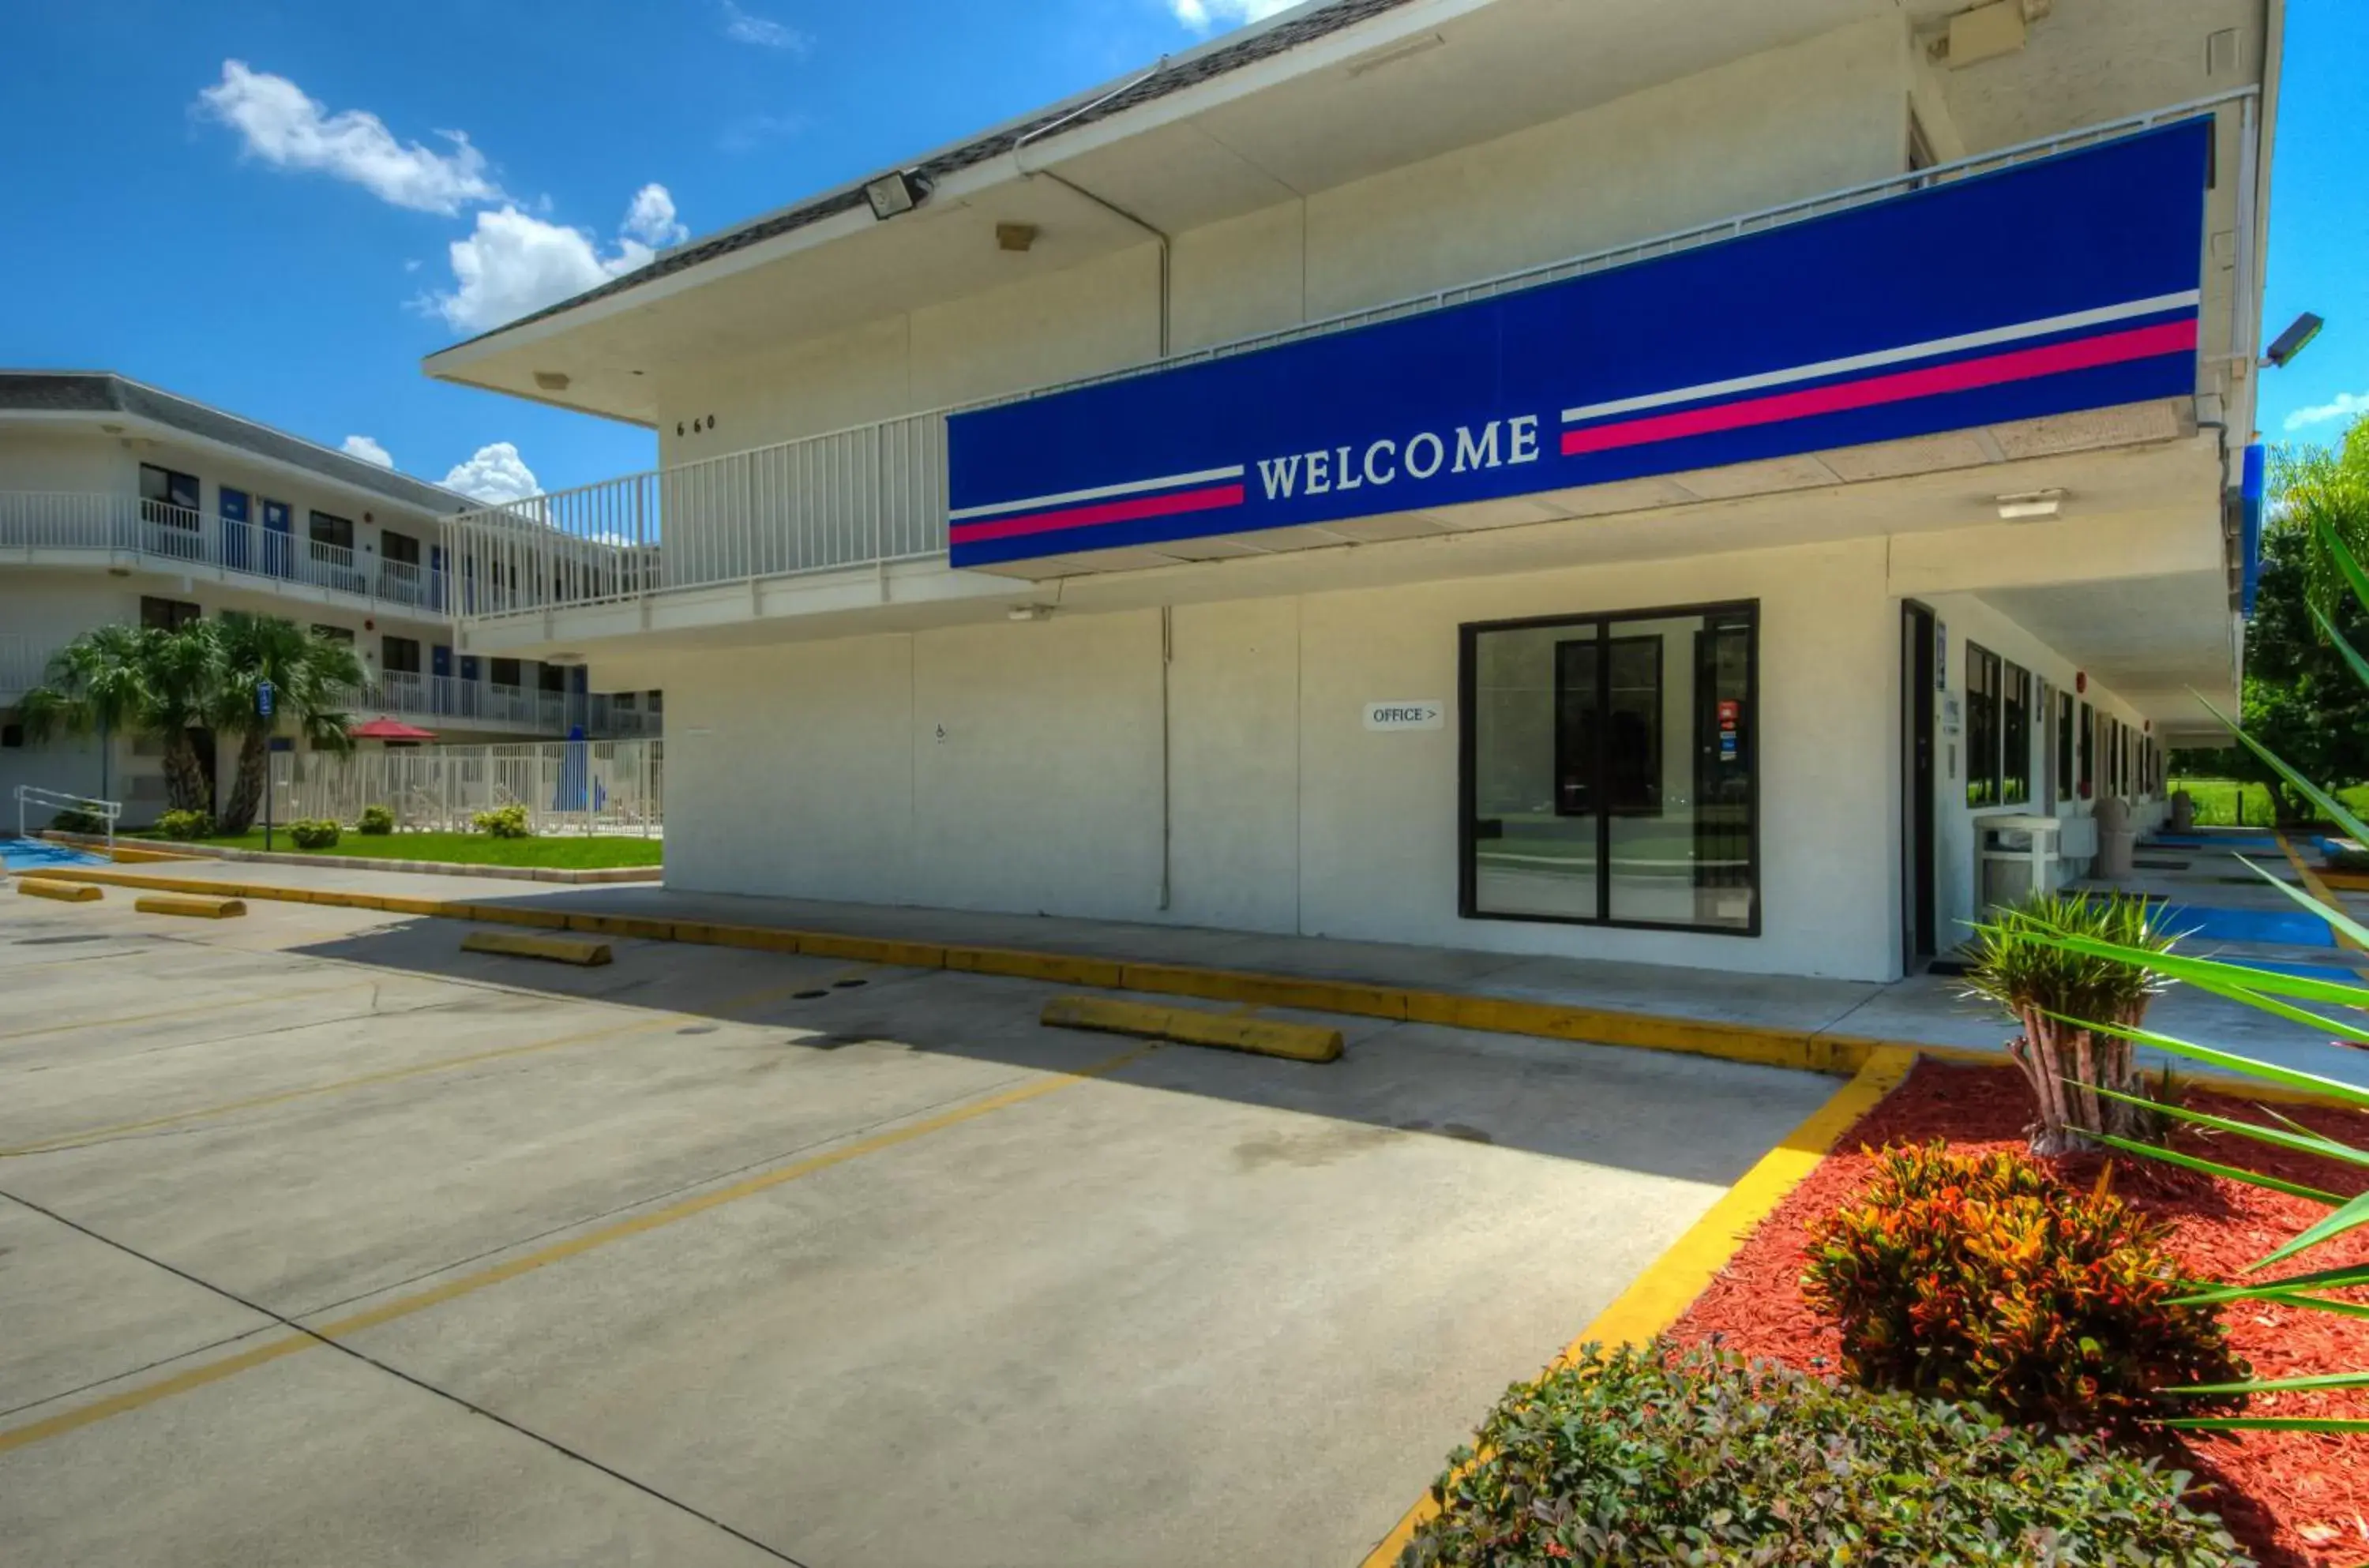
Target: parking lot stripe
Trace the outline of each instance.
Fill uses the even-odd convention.
[[[1118,1070],[1160,1047],[1147,1045],[1072,1071],[1048,1074],[1039,1079],[797,1160],[715,1189],[618,1221],[315,1327],[300,1325],[291,1336],[25,1425],[0,1431],[0,1455],[46,1440],[230,1378],[244,1371],[383,1325],[547,1266],[814,1174]]]
[[[243,995],[145,1013],[42,1026],[0,1034],[0,1044],[33,1037],[84,1029],[118,1026],[191,1014],[279,1001],[361,987],[374,982],[350,978],[335,985],[302,990]]]
[[[465,1068],[475,1065],[590,1043],[647,1029],[673,1024],[690,1017],[725,1014],[792,994],[807,981],[762,988],[731,997],[699,1014],[663,1010],[612,1025],[521,1045],[432,1060],[305,1087],[207,1105],[142,1120],[82,1130],[16,1147],[0,1148],[0,1159],[52,1152],[97,1141],[217,1116]]]

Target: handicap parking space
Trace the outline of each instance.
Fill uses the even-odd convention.
[[[1835,1087],[1834,1080],[1704,1059],[1276,1010],[1343,1028],[1349,1053],[1325,1067],[1040,1026],[1053,988],[1028,980],[624,939],[598,970],[458,953],[464,924],[292,904],[167,933],[113,901],[0,911],[0,977],[45,1033],[0,1036],[0,1529],[37,1562],[222,1562],[1349,1563],[1385,1531],[1505,1382],[1533,1372]]]

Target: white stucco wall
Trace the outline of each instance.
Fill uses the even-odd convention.
[[[1150,610],[680,656],[670,668],[669,881],[681,887],[1140,920],[1780,972],[1880,978],[1897,966],[1897,877],[1888,825],[1897,818],[1897,607],[1885,594],[1882,542],[1860,543],[1176,609],[1171,647],[1172,900],[1163,914],[1160,893],[1160,612]],[[1756,938],[1459,919],[1458,912],[1458,629],[1462,623],[1756,598],[1760,601],[1763,935]],[[1374,733],[1363,726],[1365,704],[1397,698],[1443,701],[1452,721],[1439,731]]]
[[[1914,70],[1906,24],[1886,16],[1659,86],[1529,129],[1173,236],[1170,311],[1174,349],[1224,340],[1552,260],[1902,172]],[[939,305],[683,371],[663,371],[658,383],[660,464],[673,464],[1145,362],[1157,357],[1157,247],[1149,242],[1112,256]]]

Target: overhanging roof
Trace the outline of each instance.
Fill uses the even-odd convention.
[[[461,493],[369,463],[287,433],[109,372],[0,370],[0,420],[14,412],[36,415],[117,414],[237,449],[437,514],[452,514],[483,504]]]

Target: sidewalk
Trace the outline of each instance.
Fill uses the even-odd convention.
[[[973,945],[1397,988],[1809,1035],[1871,1038],[1901,1044],[2001,1052],[2015,1027],[1990,1004],[1963,998],[1962,979],[1928,975],[1882,984],[1247,933],[1184,926],[686,892],[648,886],[597,887],[476,884],[461,896],[474,903],[674,921],[699,921],[943,945]],[[2148,1025],[2167,1034],[2352,1082],[2369,1080],[2369,1054],[2331,1043],[2324,1034],[2177,986],[2151,1008]],[[175,877],[447,901],[457,897],[452,878],[380,871],[204,862],[170,866]],[[2187,875],[2150,873],[2147,891],[2173,897],[2183,906],[2269,910],[2285,901],[2274,888],[2216,884],[2211,878],[2245,869],[2217,854],[2197,856]],[[2340,950],[2192,941],[2182,950],[2250,960],[2297,961],[2335,971],[2351,967]]]

